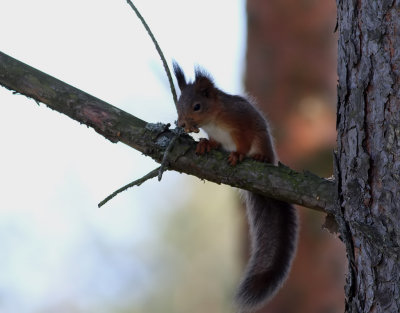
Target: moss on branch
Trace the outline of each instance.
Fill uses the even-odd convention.
[[[163,160],[164,154],[170,142],[176,135],[176,131],[163,124],[150,124],[105,102],[0,52],[0,85],[45,104],[50,108],[64,114],[77,121],[90,127],[103,136],[113,142],[122,142],[151,157],[160,164]],[[329,211],[334,202],[335,186],[333,181],[321,178],[311,173],[300,173],[282,165],[277,167],[272,165],[251,160],[246,160],[232,168],[227,161],[227,153],[219,150],[215,150],[204,156],[195,155],[195,143],[189,135],[180,135],[169,152],[168,157],[168,170],[173,170],[192,175],[220,184],[225,184],[259,193],[275,198],[321,211]]]

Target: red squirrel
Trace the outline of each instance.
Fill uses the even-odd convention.
[[[196,148],[196,154],[202,154],[219,147],[229,152],[228,162],[233,166],[247,157],[277,165],[277,157],[267,121],[262,114],[249,99],[240,96],[227,94],[216,87],[210,75],[202,69],[195,68],[195,82],[187,82],[183,71],[178,64],[173,62],[174,71],[181,93],[177,104],[178,120],[177,124],[187,132],[199,132],[200,127],[208,134],[208,139],[201,138]],[[295,253],[297,241],[297,215],[294,207],[290,204],[243,190],[249,223],[251,242],[251,256],[235,297],[236,302],[241,312],[249,312],[261,307],[277,292],[287,278]]]

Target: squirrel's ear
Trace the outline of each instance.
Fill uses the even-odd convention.
[[[176,61],[174,59],[173,64],[174,73],[178,83],[178,85],[181,91],[187,86],[186,78],[185,77],[184,73],[182,69]]]
[[[209,74],[201,68],[197,67],[195,70],[195,81],[194,83],[196,91],[202,93],[205,97],[210,98],[212,98],[216,96],[216,89],[213,80]]]

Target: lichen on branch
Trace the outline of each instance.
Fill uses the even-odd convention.
[[[228,164],[226,152],[219,150],[212,151],[206,155],[200,156],[195,153],[195,142],[190,136],[183,134],[177,137],[174,129],[170,130],[168,126],[160,123],[156,124],[150,124],[124,111],[21,62],[5,54],[0,51],[0,84],[6,88],[45,104],[50,108],[66,115],[75,120],[92,128],[101,135],[113,142],[122,142],[153,158],[157,163],[168,162],[168,170],[173,170],[191,175],[220,184],[225,184],[263,194],[270,197],[305,206],[316,210],[330,212],[334,205],[335,185],[332,180],[324,179],[310,173],[300,173],[282,165],[277,167],[270,164],[247,160],[233,167]],[[170,150],[165,160],[165,151],[169,146]],[[173,138],[177,141],[170,146],[170,142]]]

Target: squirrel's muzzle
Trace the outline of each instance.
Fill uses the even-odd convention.
[[[182,120],[178,118],[178,126],[183,128],[186,133],[188,133],[192,132],[197,133],[199,132],[199,128],[197,126],[190,122],[183,120]]]

